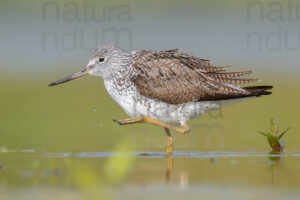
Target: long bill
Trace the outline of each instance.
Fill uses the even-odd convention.
[[[88,74],[89,70],[90,69],[86,68],[82,70],[81,71],[74,74],[66,77],[60,80],[50,83],[48,86],[52,86],[67,82],[80,77]]]

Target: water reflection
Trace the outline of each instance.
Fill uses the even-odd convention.
[[[167,157],[164,152],[69,152],[59,153],[12,151],[1,154],[3,163],[2,167],[4,170],[0,171],[0,185],[8,185],[2,188],[7,188],[18,184],[23,187],[34,186],[34,188],[58,188],[67,190],[71,188],[72,190],[93,195],[98,198],[107,195],[111,196],[115,195],[122,196],[126,194],[139,194],[141,198],[150,197],[155,194],[166,197],[184,193],[184,198],[189,199],[189,194],[205,195],[217,199],[234,196],[242,191],[249,195],[256,194],[260,196],[277,197],[281,196],[280,187],[289,190],[291,195],[299,195],[297,186],[299,178],[298,173],[288,173],[299,171],[300,167],[299,163],[300,151],[288,151],[281,154],[270,153],[267,151],[247,150],[245,151],[215,151],[211,152],[189,151],[174,151],[171,157]],[[13,156],[15,159],[5,159]],[[122,177],[117,179],[114,177]]]
[[[271,175],[271,183],[274,184],[275,184],[276,180],[277,180],[279,164],[280,164],[282,157],[281,153],[271,151],[269,154],[270,154],[269,159]]]
[[[189,172],[185,169],[180,169],[179,176],[177,180],[175,176],[175,178],[171,179],[173,170],[173,158],[172,156],[168,156],[167,158],[166,156],[167,166],[165,176],[165,183],[168,184],[174,185],[178,185],[183,189],[188,187],[190,183],[190,179]]]
[[[112,165],[106,165],[110,159],[112,163],[119,162],[115,165],[120,167],[114,170],[113,176],[118,172],[122,173],[124,178],[117,180],[118,183],[138,187],[145,185],[149,186],[158,184],[157,183],[178,188],[188,188],[196,184],[217,183],[221,183],[229,181],[232,183],[238,183],[246,180],[246,184],[264,184],[269,186],[277,182],[279,185],[284,182],[292,186],[297,182],[299,176],[294,174],[286,173],[286,169],[299,170],[300,166],[298,162],[300,155],[300,151],[290,151],[280,154],[270,153],[266,151],[249,150],[247,151],[217,151],[211,152],[189,151],[174,151],[171,157],[166,157],[165,152],[78,152],[52,153],[30,152],[9,152],[4,155],[19,158],[14,161],[4,160],[1,170],[2,180],[10,180],[11,169],[16,171],[19,177],[14,177],[14,181],[21,179],[28,183],[47,185],[52,180],[56,180],[51,184],[64,185],[67,180],[72,182],[75,176],[86,177],[86,173],[92,173],[91,177],[97,177],[97,180],[107,183],[109,179],[105,178],[112,169]],[[122,163],[126,163],[127,170],[123,173]],[[268,169],[266,172],[262,168]],[[284,168],[280,167],[284,164]],[[280,175],[284,172],[284,176]]]
[[[170,156],[168,156],[167,159],[167,168],[165,177],[166,183],[169,183],[170,182],[170,178],[173,166],[173,158]]]
[[[176,151],[172,152],[172,158],[207,158],[213,161],[222,158],[255,158],[264,157],[272,159],[278,157],[283,157],[281,156],[290,157],[300,157],[300,151],[292,151],[284,152],[284,154],[279,154],[271,153],[268,151],[248,150],[243,151],[207,151],[209,152],[201,151]],[[166,158],[165,152],[159,152],[143,151],[141,152],[74,152],[52,153],[46,153],[45,156],[48,157],[68,157],[95,158],[102,158],[120,156],[134,156],[138,158]]]

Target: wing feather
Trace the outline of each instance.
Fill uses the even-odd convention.
[[[231,78],[235,77],[235,78],[251,74],[253,72],[251,71],[244,71],[240,72],[226,72],[210,73],[208,74],[209,76],[219,78]]]
[[[255,79],[239,78],[251,73],[251,71],[233,72],[228,72],[227,69],[232,66],[221,66],[219,67],[211,65],[209,60],[197,58],[196,57],[181,53],[176,49],[163,51],[148,51],[142,50],[135,52],[133,66],[137,75],[132,80],[141,95],[146,97],[156,99],[171,104],[180,104],[194,101],[217,100],[235,98],[248,96],[252,94],[251,91],[239,86],[239,84],[244,84],[258,81],[260,79]]]

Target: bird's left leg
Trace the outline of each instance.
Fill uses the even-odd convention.
[[[160,126],[177,132],[181,134],[184,134],[189,132],[190,130],[189,126],[186,123],[182,126],[184,127],[178,127],[168,124],[155,120],[146,116],[137,116],[132,118],[121,120],[114,120],[112,121],[116,122],[121,125],[124,125],[136,123],[148,123]]]
[[[181,134],[184,134],[189,132],[190,130],[189,126],[188,126],[186,122],[183,126],[184,127],[178,127],[168,124],[152,119],[148,117],[144,116],[143,118],[144,118],[143,122],[148,123],[149,123],[163,127],[177,132]]]
[[[135,117],[122,120],[114,120],[112,121],[116,122],[121,125],[133,124],[134,123],[139,123],[143,122],[143,117],[141,116],[137,116]]]

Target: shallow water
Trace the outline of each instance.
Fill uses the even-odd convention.
[[[15,151],[11,150],[5,153],[0,154],[0,159],[6,162],[1,165],[0,180],[1,198],[26,199],[83,199],[105,198],[127,199],[138,198],[149,199],[179,199],[184,197],[191,199],[205,198],[212,199],[230,199],[234,198],[253,199],[265,197],[276,199],[286,198],[293,199],[299,199],[300,195],[299,189],[300,151],[287,151],[279,155],[273,155],[265,151],[252,150],[238,151],[174,151],[172,157],[167,157],[164,152],[143,151],[139,152],[120,152],[116,151],[110,152],[65,152],[55,153],[31,150],[23,150]],[[109,172],[109,166],[113,166],[112,173],[117,173],[118,178]],[[111,161],[120,165],[120,169],[114,168],[116,165],[110,165]]]

